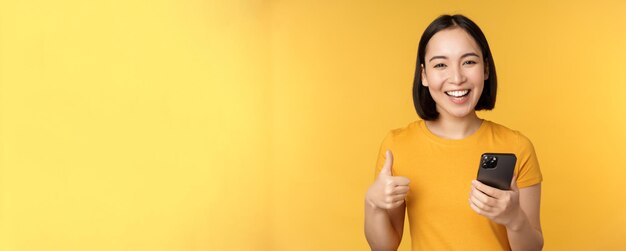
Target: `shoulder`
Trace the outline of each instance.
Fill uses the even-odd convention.
[[[524,134],[517,130],[512,129],[504,125],[491,121],[485,120],[486,123],[488,123],[493,135],[503,139],[511,143],[522,145],[531,145],[529,138],[524,135]]]
[[[491,122],[493,127],[493,134],[498,136],[501,140],[506,140],[506,142],[501,142],[508,146],[512,152],[516,154],[517,160],[515,174],[517,177],[517,184],[519,188],[528,187],[542,182],[543,179],[535,149],[530,139],[521,132],[493,122]]]
[[[407,140],[413,137],[419,132],[420,128],[420,123],[424,123],[423,122],[422,120],[417,120],[407,124],[406,126],[398,128],[393,129],[389,131],[386,137],[386,140],[391,140],[395,142],[401,142],[405,140]]]
[[[415,138],[418,133],[420,129],[420,123],[424,123],[420,120],[415,121],[411,122],[404,126],[390,130],[385,137],[382,143],[383,146],[387,148],[395,148],[399,147],[401,148],[406,146]]]
[[[534,147],[530,139],[521,132],[510,128],[501,124],[495,122],[484,120],[489,123],[493,136],[504,143],[515,146],[515,150],[516,149],[522,154],[528,154],[534,151]]]

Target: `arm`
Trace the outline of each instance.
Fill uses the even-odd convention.
[[[397,250],[402,238],[403,233],[405,210],[406,206],[405,199],[409,190],[409,178],[398,176],[392,176],[393,154],[387,150],[384,164],[377,178],[367,191],[365,198],[365,232],[366,238],[372,250]]]
[[[472,189],[469,202],[472,209],[479,214],[493,221],[506,227],[510,245],[513,250],[541,250],[543,247],[543,239],[539,217],[539,207],[541,188],[540,184],[518,190],[514,177],[511,186],[512,190],[500,190],[486,185],[475,180],[472,183]]]
[[[372,250],[397,250],[402,238],[403,232],[405,213],[405,204],[393,209],[381,209],[366,201],[365,206],[365,232],[366,238]]]
[[[507,226],[507,234],[512,250],[541,250],[544,244],[539,215],[540,209],[541,183],[530,187],[519,189],[519,202],[521,211],[509,226]]]

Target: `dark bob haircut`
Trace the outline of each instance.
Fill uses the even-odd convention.
[[[456,27],[462,28],[472,37],[480,47],[483,55],[485,66],[488,67],[488,78],[484,83],[483,91],[474,110],[492,110],[495,106],[497,87],[497,81],[495,65],[488,43],[481,29],[470,19],[462,15],[442,15],[433,21],[426,29],[422,35],[419,43],[416,68],[413,86],[413,99],[415,108],[418,115],[424,120],[436,120],[439,116],[439,112],[437,111],[435,102],[430,94],[428,87],[423,86],[421,77],[422,65],[425,65],[425,59],[426,47],[430,39],[438,32],[445,29]]]

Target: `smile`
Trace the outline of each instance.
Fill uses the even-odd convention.
[[[470,90],[466,89],[467,90],[462,90],[448,91],[444,92],[449,96],[454,97],[463,97],[469,94]]]

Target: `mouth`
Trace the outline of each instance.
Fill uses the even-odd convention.
[[[464,90],[460,90],[448,91],[445,92],[446,94],[447,95],[454,98],[461,98],[467,96],[470,92],[469,88]]]
[[[458,105],[460,105],[464,104],[469,101],[469,93],[472,91],[468,89],[463,90],[446,91],[445,93],[448,97],[449,96],[450,101]]]

